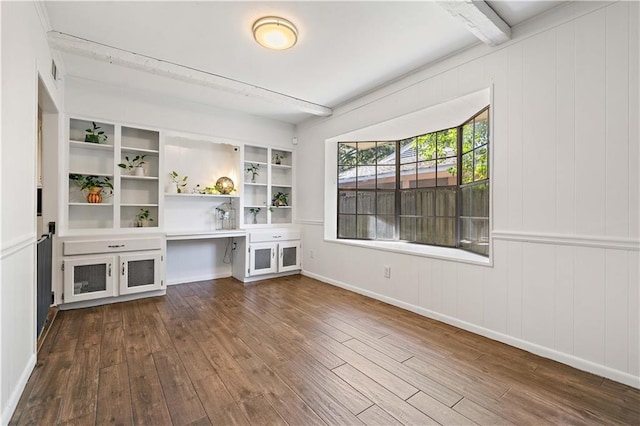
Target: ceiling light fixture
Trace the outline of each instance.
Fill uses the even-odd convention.
[[[252,29],[255,40],[264,47],[275,50],[284,50],[290,48],[296,44],[298,32],[293,23],[283,18],[271,16],[261,18],[254,22]]]

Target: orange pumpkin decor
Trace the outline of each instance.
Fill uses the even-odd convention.
[[[102,194],[101,195],[102,188],[100,187],[92,187],[87,190],[89,190],[89,194],[87,196],[87,202],[90,203],[101,203],[103,199]]]

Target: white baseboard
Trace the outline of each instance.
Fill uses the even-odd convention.
[[[524,350],[540,356],[554,360],[578,369],[594,374],[640,389],[640,378],[627,373],[568,354],[524,340],[498,332],[446,315],[366,290],[317,274],[303,270],[302,274],[311,278],[367,296],[421,315],[477,334]]]
[[[29,378],[36,364],[37,359],[37,355],[34,353],[29,359],[21,375],[6,404],[2,410],[1,425],[7,425],[14,413],[21,396],[25,388]]]
[[[230,270],[229,272],[212,274],[198,276],[184,277],[175,278],[171,280],[167,279],[167,285],[175,285],[208,280],[226,278],[233,276]]]
[[[145,298],[163,296],[166,294],[166,289],[159,290],[123,295],[115,297],[103,298],[78,302],[66,303],[58,305],[60,310],[66,310],[84,308],[129,301]]]

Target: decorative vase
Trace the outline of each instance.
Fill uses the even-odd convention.
[[[88,193],[86,198],[88,203],[101,203],[103,199],[101,192],[102,192],[102,188],[100,187],[90,187],[92,188],[88,188],[89,193]]]
[[[256,181],[255,176],[252,176],[251,181],[251,183],[256,183]]]
[[[135,167],[131,170],[133,170],[133,175],[138,176],[145,176],[144,169],[143,167]]]
[[[166,193],[169,194],[177,194],[179,193],[178,188],[178,184],[173,182],[171,182],[167,184],[166,189]]]
[[[253,219],[252,224],[257,224],[258,222],[257,223],[257,219],[256,215],[253,215]]]

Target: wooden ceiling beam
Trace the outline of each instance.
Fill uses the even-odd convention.
[[[450,1],[438,1],[438,4],[453,16],[464,24],[470,32],[483,42],[494,47],[511,39],[511,27],[501,18],[495,12],[484,0],[452,0]]]
[[[61,51],[109,63],[193,84],[229,92],[287,106],[302,112],[318,116],[330,116],[333,112],[331,108],[309,102],[260,87],[214,74],[109,46],[55,31],[49,31],[48,36],[48,41],[51,48]]]

